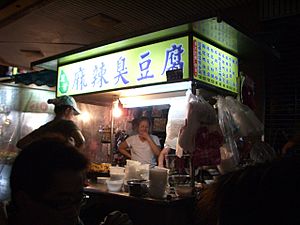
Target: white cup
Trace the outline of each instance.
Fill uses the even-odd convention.
[[[168,169],[155,167],[155,168],[150,169],[149,174],[149,191],[150,197],[158,199],[160,199],[164,198],[166,194],[166,190],[168,178]]]

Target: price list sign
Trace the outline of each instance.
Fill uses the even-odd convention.
[[[208,84],[236,93],[238,92],[237,82],[238,72],[238,58],[210,44],[199,39],[194,37],[193,42],[193,65],[194,63],[193,71],[193,75],[195,79]]]

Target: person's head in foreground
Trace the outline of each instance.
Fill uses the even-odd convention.
[[[21,151],[15,160],[12,168],[10,180],[11,190],[11,210],[9,213],[9,225],[77,225],[79,222],[79,216],[80,208],[86,197],[83,192],[85,176],[85,171],[89,164],[88,160],[75,147],[56,137],[50,137],[41,139],[32,143]]]

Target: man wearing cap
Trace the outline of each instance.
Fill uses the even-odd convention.
[[[84,147],[85,140],[80,130],[77,126],[72,120],[75,116],[80,114],[80,110],[79,110],[75,101],[71,96],[62,96],[55,99],[49,99],[47,104],[54,104],[54,111],[56,115],[53,120],[40,127],[21,139],[17,143],[17,147],[21,149],[25,148],[28,145],[34,141],[39,139],[44,136],[56,135],[61,136],[65,138],[67,142],[69,142],[73,144],[80,149]]]

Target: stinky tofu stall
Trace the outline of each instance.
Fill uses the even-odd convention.
[[[257,49],[251,40],[223,21],[219,21],[215,18],[178,26],[112,43],[103,43],[98,47],[83,49],[35,62],[32,65],[57,71],[57,81],[56,96],[73,95],[77,102],[103,106],[110,109],[109,125],[106,130],[106,138],[101,137],[101,144],[106,145],[109,157],[106,163],[117,164],[116,141],[115,136],[117,131],[129,129],[128,121],[133,120],[131,108],[144,107],[151,107],[152,122],[159,127],[156,134],[160,137],[162,149],[166,136],[166,127],[169,113],[160,113],[166,109],[169,110],[172,103],[177,110],[187,106],[180,104],[182,99],[186,99],[186,94],[189,90],[194,94],[199,93],[206,99],[210,100],[214,96],[218,95],[235,97],[240,96],[241,84],[243,77],[239,75],[239,58],[243,55],[243,60],[247,60],[250,51]],[[134,197],[125,192],[111,192],[107,190],[106,185],[99,185],[93,179],[91,184],[84,189],[91,197],[82,211],[82,218],[86,225],[95,225],[109,212],[113,210],[120,210],[129,214],[135,224],[191,224],[192,216],[195,200],[195,195],[168,197],[161,199],[156,199],[149,197]],[[114,114],[116,108],[121,105],[127,110],[122,120],[116,118]],[[195,173],[193,166],[189,172],[193,184]],[[167,104],[167,108],[159,107]],[[245,67],[245,71],[251,67]],[[260,68],[256,66],[257,72]]]

